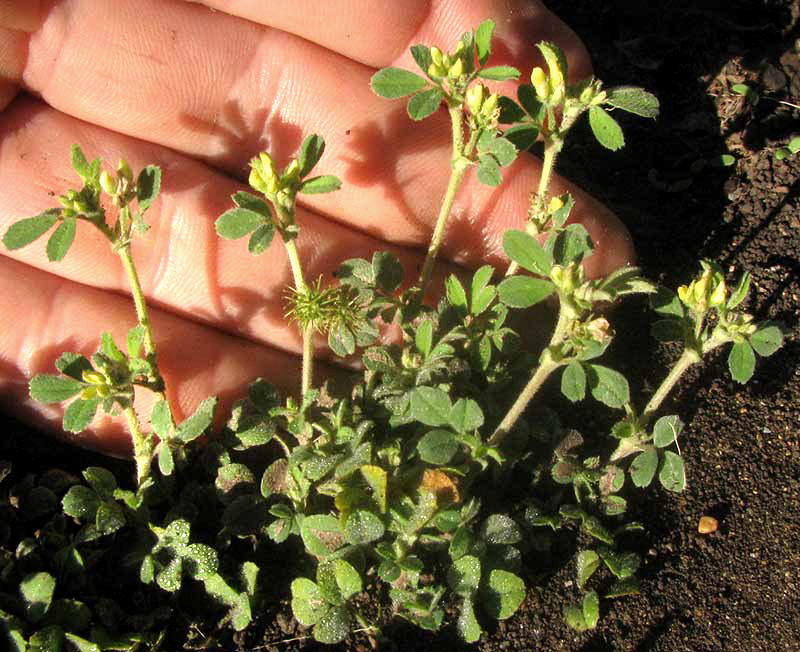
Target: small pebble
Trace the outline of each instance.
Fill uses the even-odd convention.
[[[718,521],[714,517],[708,516],[702,516],[699,521],[698,528],[698,532],[701,534],[709,534],[715,532],[718,528]]]

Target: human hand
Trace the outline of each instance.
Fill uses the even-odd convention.
[[[293,326],[284,322],[284,292],[292,274],[279,241],[259,258],[251,258],[237,242],[221,241],[214,232],[214,219],[230,206],[229,194],[244,188],[249,158],[266,148],[283,164],[309,132],[321,133],[328,148],[317,170],[343,179],[340,192],[309,200],[298,213],[299,245],[310,278],[330,274],[342,260],[389,248],[411,274],[418,269],[447,180],[450,151],[447,115],[436,115],[413,129],[402,105],[373,96],[368,81],[376,68],[391,65],[412,68],[408,46],[419,41],[451,46],[461,34],[490,16],[498,22],[493,63],[508,63],[528,72],[540,60],[534,44],[541,39],[555,40],[566,52],[574,79],[589,74],[588,56],[576,36],[537,1],[443,0],[368,3],[350,0],[264,4],[255,0],[205,0],[204,5],[178,0],[119,0],[111,4],[91,0],[0,0],[0,101],[0,229],[54,205],[53,195],[77,184],[67,154],[73,142],[111,167],[123,157],[136,169],[152,162],[163,167],[162,196],[146,216],[152,228],[132,246],[153,317],[159,361],[178,420],[210,394],[221,396],[224,410],[257,375],[289,388],[296,384],[300,340]],[[0,255],[0,383],[5,408],[39,427],[59,432],[61,408],[34,403],[28,396],[27,381],[35,373],[49,372],[60,351],[94,352],[101,330],[120,336],[135,322],[119,261],[100,234],[82,224],[72,250],[58,266],[48,262],[41,244]],[[523,223],[539,161],[525,154],[506,173],[502,191],[481,186],[470,174],[459,194],[443,248],[443,258],[470,267],[502,260],[501,233]],[[553,192],[573,192],[578,214],[598,247],[586,265],[589,273],[598,276],[631,260],[633,253],[626,231],[606,209],[561,178],[554,181]],[[76,442],[120,455],[130,449],[122,422],[100,415]]]

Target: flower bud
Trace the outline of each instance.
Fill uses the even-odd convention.
[[[558,211],[563,208],[564,204],[560,197],[553,196],[548,205],[548,212],[552,214]]]
[[[438,47],[434,46],[430,48],[431,59],[434,65],[438,66],[442,66],[442,52]]]
[[[475,84],[470,86],[466,93],[466,103],[469,110],[473,115],[478,115],[483,104],[484,94],[484,86],[481,84]]]
[[[117,169],[117,173],[119,178],[125,181],[129,184],[133,181],[133,173],[129,165],[126,160],[120,159],[118,163]]]
[[[106,381],[104,376],[99,372],[92,370],[84,370],[81,376],[83,381],[91,384],[96,385],[105,384]]]
[[[459,78],[464,72],[464,67],[462,59],[458,58],[450,67],[448,71],[449,77],[455,79]]]
[[[463,40],[460,40],[451,56],[458,56],[463,52],[465,48],[465,44]]]
[[[427,73],[431,78],[438,79],[444,76],[445,72],[441,65],[433,63],[428,67]]]
[[[97,395],[97,386],[91,386],[83,389],[80,394],[80,398],[84,400],[89,400],[94,399]]]
[[[248,180],[250,186],[254,189],[265,194],[269,192],[266,184],[254,165],[251,169]]]
[[[100,173],[99,182],[101,187],[103,191],[110,195],[113,195],[117,193],[117,182],[108,171],[104,170]]]
[[[717,307],[723,305],[726,300],[726,285],[723,279],[716,286],[709,297],[709,305],[713,307]]]
[[[298,160],[294,158],[286,168],[283,174],[283,179],[288,182],[296,180],[298,178],[300,169]]]
[[[545,73],[541,67],[534,67],[531,73],[531,81],[538,98],[543,101],[549,97],[550,89]]]
[[[492,93],[484,102],[481,111],[482,115],[487,118],[491,118],[496,110],[498,105],[499,97],[497,93]]]
[[[591,102],[592,105],[597,105],[601,104],[607,100],[607,94],[604,90],[597,93],[594,97]]]
[[[550,275],[551,280],[557,285],[560,285],[563,279],[565,269],[559,265],[554,265],[551,270]]]
[[[677,287],[677,293],[679,298],[682,303],[688,305],[690,298],[692,294],[692,290],[693,282],[690,286],[684,285]]]
[[[582,90],[579,97],[579,101],[583,104],[589,104],[594,96],[594,88],[590,85]]]

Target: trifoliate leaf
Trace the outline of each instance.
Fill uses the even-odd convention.
[[[233,208],[222,214],[215,222],[215,228],[218,235],[226,239],[237,239],[245,236],[251,233],[260,226],[265,223],[265,217],[261,214],[251,210],[243,208]]]
[[[448,394],[441,389],[423,386],[413,389],[410,393],[410,416],[423,424],[435,427],[448,425],[452,406]]]
[[[462,284],[454,274],[452,274],[446,279],[445,284],[446,292],[448,301],[456,308],[460,310],[462,313],[466,314],[468,309],[466,292]]]
[[[348,541],[353,544],[362,544],[374,541],[382,537],[385,531],[385,526],[379,517],[371,512],[366,510],[354,510],[348,517],[344,527],[344,533]]]
[[[458,450],[459,446],[458,442],[452,432],[445,430],[432,430],[423,436],[418,443],[417,450],[421,459],[427,463],[440,466],[448,464]]]
[[[79,354],[68,352],[64,352],[57,360],[55,364],[56,368],[63,374],[80,381],[82,380],[82,375],[84,371],[92,371],[93,369],[91,364],[85,356]]]
[[[613,151],[618,150],[624,146],[624,137],[621,129],[618,123],[603,109],[599,105],[594,105],[589,108],[589,121],[591,129],[595,137],[601,145]]]
[[[415,345],[418,351],[427,359],[432,346],[433,330],[433,322],[429,319],[425,319],[418,325],[415,335]]]
[[[300,186],[299,192],[306,194],[319,194],[332,192],[338,190],[341,186],[341,180],[337,177],[333,175],[322,175],[305,180]]]
[[[553,264],[553,258],[532,235],[520,230],[508,229],[503,236],[503,249],[510,259],[528,271],[547,277]]]
[[[456,624],[460,636],[468,643],[472,643],[477,642],[480,638],[482,631],[475,615],[473,601],[469,598],[464,598]]]
[[[74,485],[67,491],[62,500],[62,507],[65,514],[74,518],[86,521],[94,521],[100,502],[96,494],[89,488],[83,485]]]
[[[52,600],[56,585],[56,581],[54,577],[48,573],[44,572],[39,572],[26,575],[20,583],[19,588],[20,594],[24,602],[25,609],[28,619],[35,623],[41,620],[49,608]]]
[[[433,61],[430,52],[430,48],[424,45],[418,44],[411,46],[410,51],[415,61],[422,71],[427,75],[430,67]]]
[[[373,91],[379,96],[390,99],[394,99],[413,94],[425,88],[428,84],[427,80],[407,70],[391,67],[382,69],[375,73],[371,79],[370,84]]]
[[[496,159],[492,155],[486,154],[479,157],[477,172],[477,176],[480,182],[488,186],[493,187],[499,186],[502,181],[502,173]]]
[[[619,552],[605,546],[598,547],[598,553],[612,574],[619,579],[625,579],[633,575],[639,568],[641,561],[639,555],[633,552]]]
[[[100,402],[100,398],[95,397],[85,400],[80,398],[72,402],[67,408],[64,413],[62,425],[65,430],[74,433],[79,433],[85,430],[89,425],[94,417]]]
[[[311,580],[302,577],[294,580],[291,584],[291,589],[292,599],[291,604],[293,613],[295,617],[302,625],[309,626],[315,625],[321,617],[324,612],[324,607],[327,605],[322,596],[319,586]]]
[[[204,580],[217,572],[219,564],[218,554],[212,547],[203,544],[195,543],[186,546],[182,554],[184,561],[184,566],[190,577],[199,580]]]
[[[480,24],[475,31],[474,39],[478,60],[481,65],[485,64],[489,57],[491,52],[492,37],[495,26],[495,22],[491,19],[487,19]]]
[[[729,353],[728,360],[729,370],[733,379],[742,384],[747,382],[753,375],[755,368],[755,356],[752,345],[746,341],[734,343]]]
[[[683,458],[671,451],[665,451],[661,466],[659,473],[659,480],[664,488],[673,492],[679,493],[684,490],[686,483],[686,478]]]
[[[252,232],[248,242],[248,251],[253,255],[258,255],[264,252],[270,245],[274,237],[275,229],[272,223],[268,222],[259,226]]]
[[[487,613],[492,617],[498,620],[503,620],[513,615],[522,603],[525,597],[525,586],[523,580],[515,574],[503,570],[495,569],[489,575],[488,585],[484,599],[484,603]]]
[[[409,101],[407,107],[407,113],[414,121],[420,121],[435,113],[440,106],[444,97],[442,91],[438,87],[428,89],[415,94]]]
[[[561,390],[565,397],[571,401],[576,402],[584,399],[586,392],[586,375],[580,362],[573,361],[564,368],[561,381]]]
[[[304,518],[301,528],[301,536],[307,550],[312,554],[318,557],[326,557],[344,544],[344,538],[338,518],[328,515],[312,515]]]
[[[259,214],[268,220],[271,219],[271,212],[269,206],[266,201],[257,196],[245,191],[236,191],[231,197],[236,206]]]
[[[606,103],[612,106],[637,115],[647,118],[655,119],[659,113],[659,102],[656,96],[638,87],[625,86],[608,89]]]
[[[447,581],[450,588],[459,595],[469,598],[476,592],[480,584],[481,574],[481,565],[480,561],[477,557],[470,555],[465,555],[454,561],[447,574]]]
[[[480,531],[480,535],[487,543],[495,545],[513,545],[519,543],[522,539],[522,533],[517,523],[509,516],[505,514],[492,514],[482,523]]]
[[[600,365],[588,364],[586,368],[592,395],[599,401],[613,408],[621,408],[630,401],[629,385],[624,376],[615,370]]]
[[[95,522],[98,532],[105,535],[110,534],[118,530],[125,525],[125,517],[121,506],[115,502],[104,502],[99,505],[95,518]]]
[[[585,624],[588,629],[594,629],[596,626],[599,619],[599,597],[595,591],[591,591],[585,595],[582,605],[582,610]]]
[[[212,424],[218,400],[217,397],[210,397],[202,401],[193,414],[184,421],[177,427],[176,434],[178,438],[185,442],[191,441],[205,432],[208,427]]]
[[[161,187],[161,170],[159,166],[153,165],[149,165],[140,172],[138,177],[136,186],[137,198],[140,213],[144,214],[158,197]]]
[[[58,403],[69,399],[81,392],[85,386],[85,384],[73,378],[49,374],[39,374],[30,381],[29,387],[29,391],[32,398],[40,402],[47,403]]]
[[[556,288],[550,280],[534,278],[527,276],[512,276],[501,282],[498,287],[498,293],[501,302],[510,307],[519,308],[526,308],[542,301],[552,294]]]
[[[760,325],[757,331],[750,336],[749,341],[752,347],[759,356],[766,357],[770,356],[774,353],[783,345],[783,334],[782,329],[777,325],[768,322]]]
[[[735,287],[731,292],[730,296],[727,303],[727,308],[730,310],[741,304],[747,296],[749,292],[751,281],[751,277],[749,272],[745,271],[740,278]]]
[[[161,399],[154,405],[150,418],[151,426],[160,439],[167,439],[172,436],[174,427],[172,414],[170,409],[169,404],[166,400]]]
[[[76,231],[76,219],[73,217],[65,217],[47,241],[46,251],[48,258],[51,262],[57,262],[63,259],[66,254],[73,243]]]
[[[404,273],[402,265],[395,256],[387,252],[376,252],[373,256],[371,263],[372,277],[377,285],[387,293],[392,293],[396,291],[402,282]]]
[[[484,415],[478,403],[471,399],[459,398],[453,406],[450,413],[449,420],[450,424],[457,433],[465,433],[473,431],[481,427],[484,422]]]
[[[658,454],[655,448],[650,448],[635,457],[630,467],[630,473],[633,483],[639,488],[648,486],[652,481],[658,466]]]
[[[323,154],[325,149],[325,142],[323,138],[316,134],[312,134],[305,138],[301,146],[297,159],[299,167],[299,177],[303,178],[308,175],[318,162]]]
[[[577,557],[577,581],[579,588],[583,589],[584,585],[600,565],[601,561],[597,553],[592,550],[582,550]]]
[[[349,611],[346,605],[332,607],[323,613],[319,620],[313,629],[313,635],[315,640],[321,643],[328,644],[333,644],[341,642],[349,633],[351,616]]]
[[[589,234],[583,225],[575,223],[569,225],[563,230],[552,236],[548,241],[546,248],[552,245],[551,254],[556,263],[562,266],[566,266],[573,262],[580,262],[586,257],[592,253],[593,247],[593,243]]]
[[[520,71],[514,67],[505,65],[483,68],[478,72],[478,76],[485,79],[496,81],[500,81],[515,80],[519,79]]]
[[[676,415],[667,415],[658,419],[654,425],[653,430],[654,437],[653,442],[658,448],[663,448],[672,444],[680,434],[683,429],[684,425],[680,418]]]
[[[169,444],[165,441],[161,441],[156,448],[156,453],[159,469],[163,476],[167,476],[171,475],[174,469],[174,458]]]
[[[538,130],[535,126],[526,124],[512,126],[504,132],[504,138],[513,144],[517,151],[521,152],[529,150],[534,144],[538,137]]]
[[[11,225],[3,237],[3,244],[10,250],[14,250],[25,246],[33,242],[49,230],[56,222],[61,212],[59,209],[50,209],[39,215],[18,221]]]

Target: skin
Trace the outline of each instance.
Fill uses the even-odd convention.
[[[177,419],[189,414],[208,394],[222,397],[222,414],[254,377],[264,376],[287,390],[297,389],[301,340],[293,327],[284,323],[284,289],[292,276],[279,238],[260,258],[250,257],[241,241],[223,241],[215,235],[213,221],[231,205],[230,194],[245,187],[250,157],[267,148],[283,166],[308,133],[319,132],[327,141],[327,150],[315,171],[339,175],[344,187],[332,195],[308,196],[298,214],[301,233],[298,244],[309,279],[331,274],[341,260],[388,248],[400,258],[406,270],[419,269],[447,179],[450,152],[448,120],[445,111],[412,126],[403,104],[373,96],[367,82],[377,68],[392,65],[414,69],[408,46],[420,42],[451,48],[462,33],[490,16],[498,22],[492,64],[511,63],[527,73],[542,62],[533,44],[542,39],[554,40],[567,52],[571,81],[591,73],[588,55],[576,35],[536,0],[411,0],[388,2],[294,0],[289,3],[265,3],[260,0],[115,0],[0,0],[0,233],[17,220],[57,205],[53,196],[79,184],[69,165],[69,145],[79,143],[90,158],[101,157],[111,171],[122,156],[137,170],[151,162],[163,167],[162,195],[146,216],[151,229],[133,243],[133,253],[152,313],[160,362]],[[104,329],[121,341],[135,319],[121,265],[100,234],[87,224],[79,224],[76,242],[61,264],[47,262],[43,240],[17,251],[0,251],[0,395],[5,411],[58,435],[63,407],[37,404],[28,397],[27,382],[36,373],[53,372],[53,362],[63,350],[92,354]],[[503,230],[524,224],[530,189],[538,177],[539,161],[526,153],[507,172],[501,190],[484,187],[469,173],[455,204],[434,286],[452,269],[505,263],[500,243]],[[561,178],[554,179],[553,193],[573,192],[578,216],[598,245],[586,271],[599,276],[634,259],[628,232],[606,208]],[[70,438],[76,443],[118,455],[129,454],[129,438],[120,419],[98,415],[88,431]],[[147,415],[150,396],[141,396],[136,405]],[[319,356],[328,356],[320,341]]]

